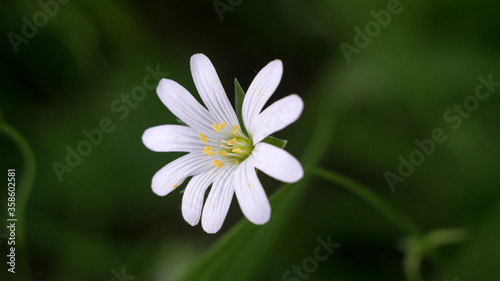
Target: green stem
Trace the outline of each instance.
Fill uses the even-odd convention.
[[[309,168],[308,171],[313,174],[330,182],[337,184],[342,187],[355,194],[366,201],[376,209],[402,231],[410,235],[421,237],[422,232],[414,222],[403,213],[392,206],[365,186],[340,174],[320,168]]]
[[[2,132],[6,135],[16,144],[22,155],[24,163],[24,170],[22,175],[19,181],[19,187],[16,197],[17,204],[16,213],[18,220],[24,222],[24,218],[27,204],[34,180],[35,174],[36,165],[35,158],[33,151],[28,143],[22,135],[15,128],[4,122],[0,122],[0,132]],[[24,239],[24,233],[17,237]]]
[[[16,244],[18,247],[21,254],[25,256],[24,260],[21,261],[21,271],[25,278],[25,280],[30,280],[29,275],[29,267],[27,251],[26,234],[26,216],[25,218],[27,204],[32,188],[35,176],[36,164],[34,153],[32,149],[24,137],[16,129],[5,122],[0,111],[0,132],[4,133],[9,138],[10,138],[20,151],[23,159],[24,165],[23,172],[19,180],[19,184],[16,185],[16,219],[17,217],[16,226]]]

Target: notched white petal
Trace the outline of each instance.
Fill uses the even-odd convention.
[[[212,137],[216,136],[211,131],[212,124],[214,119],[211,113],[198,102],[186,89],[176,82],[172,80],[163,78],[160,82],[157,88],[158,96],[168,109],[179,119],[197,132],[201,132]]]
[[[183,217],[190,225],[194,226],[198,224],[200,220],[203,204],[205,193],[208,188],[213,181],[217,172],[215,167],[210,170],[201,174],[193,176],[187,185],[182,198],[182,213]]]
[[[265,66],[255,77],[247,91],[242,106],[242,116],[245,126],[249,131],[253,131],[255,119],[278,86],[280,82],[283,72],[283,63],[279,60],[274,60]]]
[[[266,143],[258,143],[255,147],[251,156],[246,160],[250,160],[255,166],[258,169],[270,176],[278,180],[288,183],[295,183],[303,177],[303,169],[300,163],[296,158],[286,151]]]
[[[204,154],[200,153],[190,153],[171,162],[158,171],[153,177],[152,182],[152,188],[155,193],[160,196],[164,196],[169,193],[182,184],[187,177],[207,171],[212,168],[210,163]]]
[[[199,141],[198,133],[189,127],[180,125],[161,125],[159,126],[151,127],[144,132],[142,136],[142,140],[145,146],[152,151],[161,152],[190,152],[202,150],[203,144]]]
[[[297,120],[301,115],[304,105],[302,100],[297,94],[292,94],[275,102],[258,115],[255,124],[254,132],[252,132],[253,142],[257,143],[268,136],[286,127]]]
[[[238,166],[235,172],[234,180],[235,192],[238,202],[243,213],[247,218],[250,221],[255,224],[261,225],[269,221],[271,214],[271,206],[264,190],[258,178],[254,167],[250,161],[245,161]]]
[[[225,219],[232,200],[234,191],[233,180],[233,176],[234,166],[226,166],[217,170],[220,172],[216,177],[203,209],[202,218],[202,228],[208,233],[215,233],[220,230]]]
[[[191,57],[191,71],[195,85],[203,101],[209,110],[215,117],[213,121],[219,124],[225,122],[233,126],[237,123],[237,118],[234,110],[226,94],[215,69],[209,58],[202,54],[196,54]]]

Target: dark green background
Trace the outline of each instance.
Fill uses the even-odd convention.
[[[182,218],[180,207],[182,194],[177,191],[160,198],[151,191],[150,182],[155,172],[180,154],[150,152],[141,142],[142,131],[155,125],[175,123],[175,117],[163,106],[153,89],[123,120],[111,108],[112,102],[141,84],[147,67],[158,68],[195,94],[188,60],[193,53],[205,53],[212,61],[231,100],[236,76],[245,90],[258,71],[271,60],[278,58],[284,62],[284,76],[273,100],[296,92],[304,99],[305,109],[299,121],[275,135],[289,140],[287,150],[305,162],[313,154],[321,156],[321,165],[357,179],[410,216],[425,230],[447,227],[466,227],[470,238],[464,243],[440,249],[440,263],[423,263],[424,280],[498,280],[500,256],[500,191],[498,182],[500,103],[498,87],[455,131],[442,117],[444,112],[474,93],[480,75],[500,82],[500,16],[500,1],[401,1],[402,12],[392,16],[391,20],[360,54],[353,54],[351,63],[347,62],[339,45],[342,41],[354,46],[355,26],[362,28],[373,19],[369,11],[386,9],[388,1],[243,1],[220,19],[211,1],[69,1],[15,54],[7,36],[11,32],[21,35],[22,17],[32,18],[42,8],[34,1],[7,0],[0,4],[2,37],[1,44],[0,107],[5,119],[25,136],[35,152],[38,167],[26,217],[29,262],[34,280],[109,280],[123,268],[138,280],[174,280],[187,271],[198,258],[243,216],[235,199],[222,229],[216,235],[207,235],[200,226],[190,227]],[[261,260],[247,280],[281,280],[283,272],[312,255],[319,237],[326,239],[329,234],[341,246],[309,276],[309,280],[404,280],[401,265],[403,254],[396,245],[404,235],[368,204],[337,186],[311,178],[270,247],[256,250],[248,257]],[[399,154],[406,158],[416,147],[413,140],[429,138],[434,128],[442,128],[448,137],[404,183],[398,183],[392,193],[384,177],[384,171],[397,172]],[[81,130],[97,129],[102,118],[110,118],[115,127],[72,172],[63,175],[63,181],[59,182],[51,166],[54,161],[64,163],[67,145],[74,149],[84,137]],[[0,140],[2,173],[13,166],[22,175],[22,162],[16,146],[2,134]],[[269,196],[283,185],[258,173]],[[317,138],[325,138],[325,132],[332,135],[325,147],[310,145]],[[4,262],[7,245],[3,239],[0,247]],[[280,224],[281,217],[272,217],[269,225]],[[3,207],[7,199],[6,192],[0,192]],[[8,276],[3,261],[0,276]],[[328,124],[317,131],[320,122]],[[2,208],[4,222],[6,207]]]

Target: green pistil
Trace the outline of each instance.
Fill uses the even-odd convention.
[[[248,138],[240,136],[236,138],[236,142],[232,145],[228,145],[228,153],[230,153],[231,154],[227,157],[233,158],[238,163],[240,163],[246,159],[252,152],[254,148],[253,142],[249,139]]]

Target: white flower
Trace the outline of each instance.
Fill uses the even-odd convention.
[[[303,110],[303,102],[298,95],[293,94],[281,99],[263,110],[264,106],[279,84],[284,69],[281,60],[274,60],[264,67],[257,75],[246,92],[242,107],[242,117],[244,125],[249,135],[244,134],[235,112],[228,99],[214,67],[209,59],[203,54],[196,54],[191,57],[191,70],[194,82],[201,97],[207,108],[203,107],[186,89],[173,80],[162,78],[157,89],[158,96],[168,109],[178,118],[187,125],[162,125],[147,129],[142,136],[143,143],[151,150],[158,152],[187,152],[189,153],[169,163],[155,174],[152,180],[152,190],[161,197],[176,189],[188,177],[192,176],[184,192],[182,202],[182,213],[185,220],[194,227],[201,219],[203,229],[209,233],[215,233],[220,229],[228,211],[234,192],[245,216],[255,224],[264,224],[269,220],[271,211],[270,203],[256,173],[257,169],[278,180],[289,183],[296,182],[304,176],[301,164],[290,154],[282,149],[261,141],[271,134],[282,129],[297,120]],[[203,208],[204,194],[212,183],[211,189]]]

